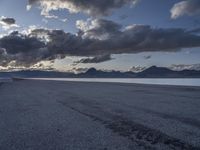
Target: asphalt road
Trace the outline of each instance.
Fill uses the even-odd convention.
[[[200,87],[163,86],[157,85],[147,85],[114,83],[91,83],[52,81],[23,80],[0,84],[0,150],[109,150],[160,149],[175,149],[179,150],[186,149],[191,150],[196,149],[200,149]]]

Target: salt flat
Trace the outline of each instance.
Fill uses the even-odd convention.
[[[0,84],[0,149],[5,150],[99,150],[117,150],[150,149],[190,149],[200,149],[200,87],[172,86],[132,84],[120,83],[92,83],[56,81],[23,80]]]
[[[12,79],[10,78],[0,78],[0,83],[11,82],[12,82]]]

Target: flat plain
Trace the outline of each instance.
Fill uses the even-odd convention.
[[[153,85],[118,83],[101,83],[56,81],[28,80],[20,80],[0,84],[0,149],[5,150],[99,150],[111,150],[156,149],[163,150],[168,149],[187,150],[200,149],[200,87],[184,86]]]

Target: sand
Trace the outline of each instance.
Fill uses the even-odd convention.
[[[20,80],[7,83],[0,84],[0,149],[3,150],[110,150],[159,149],[190,149],[200,149],[200,87],[172,86],[132,84],[120,83],[89,83],[75,82],[53,81]]]

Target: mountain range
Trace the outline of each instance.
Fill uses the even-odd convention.
[[[198,70],[187,70],[175,71],[168,68],[162,67],[152,66],[140,72],[135,72],[129,71],[125,72],[115,71],[104,71],[93,68],[88,69],[86,72],[77,74],[66,72],[50,71],[30,70],[26,70],[5,72],[0,72],[0,78],[13,78],[11,77],[20,78],[200,78],[200,71]]]

